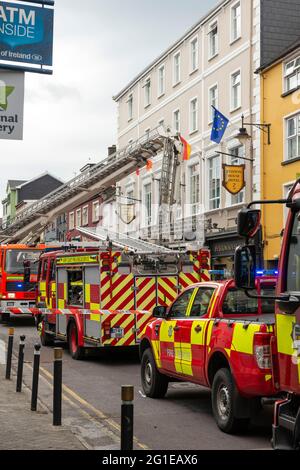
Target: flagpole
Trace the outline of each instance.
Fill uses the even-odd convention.
[[[223,155],[233,157],[244,160],[248,161],[253,163],[254,161],[254,159],[246,158],[247,157],[238,156],[234,154],[227,153],[219,151],[216,151],[216,155]]]

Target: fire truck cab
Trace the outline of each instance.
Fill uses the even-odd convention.
[[[210,255],[207,250],[185,253],[168,252],[154,253],[134,253],[127,250],[118,251],[104,247],[96,249],[72,249],[68,251],[47,252],[41,255],[38,278],[37,308],[44,309],[41,331],[42,343],[47,346],[56,338],[67,341],[73,358],[78,359],[84,355],[86,348],[107,346],[134,346],[138,344],[141,333],[152,316],[152,310],[155,305],[169,305],[177,296],[181,290],[194,283],[209,280],[209,261]]]
[[[21,244],[0,245],[0,313],[3,319],[9,319],[10,314],[32,313],[30,309],[35,308],[37,275],[38,269],[38,262],[40,255],[44,249],[44,245],[40,245],[33,247]]]

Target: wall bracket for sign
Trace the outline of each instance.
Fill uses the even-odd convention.
[[[45,74],[52,74],[53,54],[53,38],[54,6],[55,2],[51,0],[16,0],[12,3],[5,0],[0,0],[0,68]]]

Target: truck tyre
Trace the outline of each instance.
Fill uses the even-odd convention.
[[[160,373],[157,368],[155,362],[152,352],[150,348],[149,348],[144,351],[142,356],[141,365],[141,377],[142,385],[144,392],[148,397],[155,398],[163,398],[167,392],[168,386],[168,378]]]
[[[40,335],[40,338],[42,346],[53,346],[54,342],[54,338],[53,337],[51,334],[45,332],[44,326],[43,322],[40,322],[37,327],[37,329]]]
[[[84,358],[85,354],[85,350],[84,348],[79,346],[78,343],[78,334],[76,325],[74,321],[72,321],[68,329],[68,341],[69,349],[71,356],[74,360],[80,360]]]
[[[219,428],[224,432],[230,434],[245,430],[248,426],[250,421],[250,417],[242,418],[235,417],[237,400],[240,396],[231,373],[228,369],[222,368],[215,374],[212,386],[212,407],[215,420]]]
[[[0,323],[8,323],[10,319],[10,314],[9,312],[5,312],[1,314],[0,315]]]

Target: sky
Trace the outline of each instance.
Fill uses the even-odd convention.
[[[111,97],[118,92],[135,76],[216,4],[219,0],[59,0],[55,2],[54,50],[54,73],[50,76],[26,72],[25,81],[24,129],[23,141],[0,140],[0,153],[2,162],[0,176],[0,196],[2,201],[5,195],[6,183],[8,179],[30,179],[47,171],[65,181],[75,176],[88,161],[97,162],[106,156],[108,146],[116,143],[117,121],[117,106]]]

